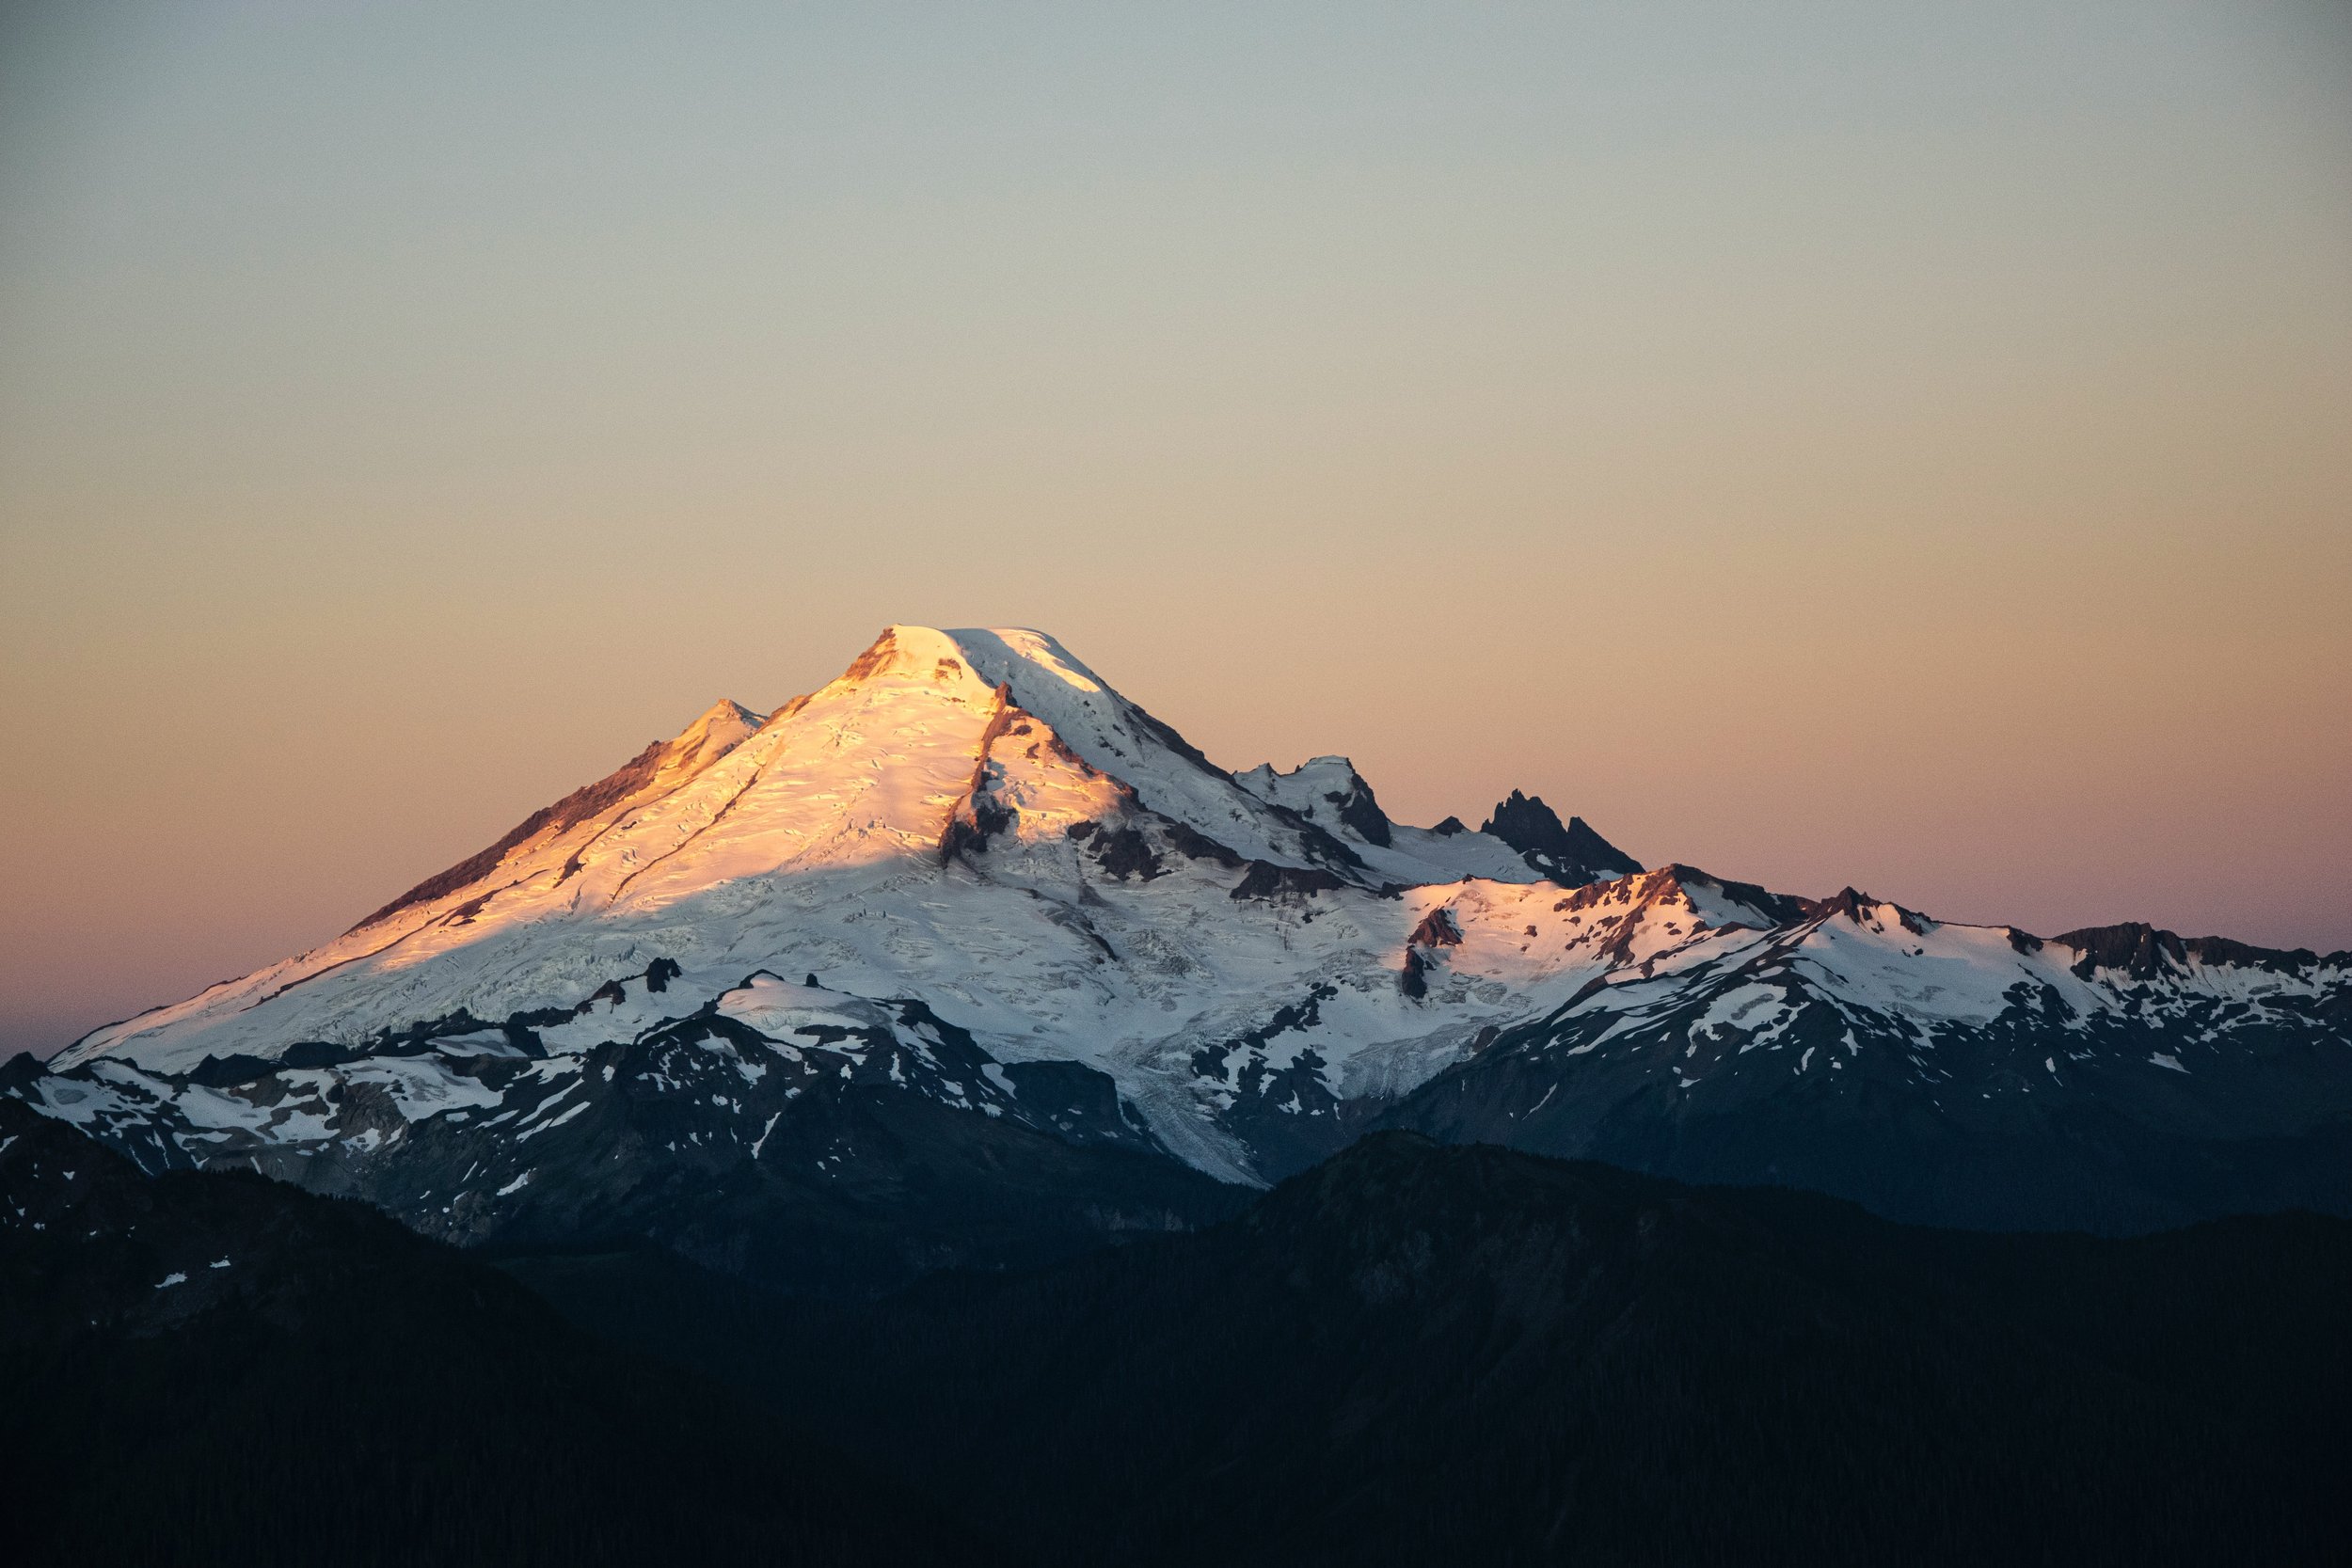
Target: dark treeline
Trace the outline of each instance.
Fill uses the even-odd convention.
[[[250,1176],[178,1174],[151,1180],[72,1131],[3,1101],[0,1107],[0,1559],[15,1564],[243,1565],[631,1564],[691,1560],[838,1565],[994,1560],[914,1495],[869,1476],[705,1378],[596,1338],[490,1265],[413,1234],[373,1211]]]
[[[509,1266],[609,1333],[654,1336],[943,1500],[979,1528],[1048,1561],[1169,1564],[1889,1561],[2113,1562],[2330,1560],[2352,1524],[2341,1483],[2352,1370],[2338,1319],[2352,1295],[2352,1225],[2305,1215],[2231,1221],[2135,1241],[1967,1234],[1894,1227],[1840,1203],[1791,1193],[1687,1188],[1599,1166],[1378,1136],[1274,1192],[1239,1222],[1024,1275],[944,1277],[856,1309],[768,1298],[648,1254],[516,1259]]]
[[[705,1273],[656,1249],[477,1258],[420,1239],[366,1208],[231,1174],[144,1177],[70,1130],[0,1102],[0,1473],[10,1560],[32,1563],[989,1562],[1179,1564],[2332,1561],[2346,1533],[2352,1224],[2300,1215],[2229,1221],[2129,1241],[1917,1230],[1794,1192],[1689,1188],[1609,1168],[1383,1133],[1282,1186],[1222,1227],[1105,1250],[1030,1273],[942,1275],[877,1302],[793,1301]]]

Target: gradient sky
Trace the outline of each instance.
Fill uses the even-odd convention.
[[[2337,4],[1041,7],[18,4],[0,23],[0,1050],[36,1048],[318,942],[726,694],[764,709],[834,676],[885,622],[1040,626],[1229,766],[1348,752],[1401,819],[1470,818],[1515,784],[1581,814],[1633,854],[1817,895],[1851,882],[1937,915],[2054,930],[2130,918],[2285,945],[2352,946],[2352,6]]]

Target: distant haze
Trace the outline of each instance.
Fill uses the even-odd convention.
[[[86,1028],[313,944],[728,695],[765,710],[834,676],[887,623],[1039,626],[1228,767],[1346,752],[1399,819],[1481,818],[1515,785],[1582,816],[1631,854],[1813,895],[1851,883],[1950,920],[2009,920],[2045,933],[2128,918],[2279,945],[2352,946],[2352,11],[2342,4],[1370,7],[373,6],[15,4],[0,14],[0,1050],[52,1050]]]

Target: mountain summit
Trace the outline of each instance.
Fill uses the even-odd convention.
[[[2284,1201],[2342,1210],[2352,1188],[2352,960],[2130,928],[2042,940],[2009,927],[1952,926],[1851,893],[1814,901],[1673,865],[1647,871],[1582,821],[1514,790],[1479,829],[1396,823],[1345,757],[1230,773],[1040,631],[890,626],[832,683],[763,717],[726,701],[317,948],[83,1037],[45,1069],[24,1062],[0,1085],[151,1166],[238,1164],[376,1201],[421,1228],[458,1239],[644,1233],[726,1266],[887,1277],[946,1263],[1041,1256],[1092,1229],[1178,1227],[1230,1208],[1229,1184],[1262,1185],[1329,1155],[1375,1122],[1716,1180],[1797,1181],[1935,1222],[2133,1227]]]
[[[577,1004],[660,967],[675,975],[639,997],[723,996],[762,964],[781,974],[822,973],[858,995],[896,994],[909,964],[929,974],[976,1027],[1035,1037],[1062,1020],[1096,1034],[1141,999],[1154,1011],[1193,974],[1219,992],[1223,971],[1267,962],[1206,932],[1192,962],[1157,962],[1138,999],[1107,935],[1127,923],[1104,885],[1138,895],[1180,868],[1204,868],[1152,889],[1152,904],[1205,879],[1226,905],[1358,890],[1393,903],[1405,889],[1476,879],[1524,887],[1547,875],[1533,855],[1489,834],[1442,834],[1391,825],[1344,759],[1320,759],[1293,774],[1230,775],[1040,632],[1010,629],[945,631],[890,626],[836,680],[762,720],[735,703],[719,703],[676,736],[531,816],[484,850],[423,881],[323,947],[85,1037],[57,1058],[66,1068],[104,1055],[172,1071],[234,1053],[272,1058],[295,1044],[356,1047],[437,1030],[461,1014],[484,1026]],[[1395,965],[1418,911],[1383,945]]]
[[[1556,879],[1573,885],[1643,871],[1642,864],[1613,847],[1580,817],[1572,816],[1565,826],[1540,798],[1529,798],[1515,788],[1480,831],[1504,841]]]

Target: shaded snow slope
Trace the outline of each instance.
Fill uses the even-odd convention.
[[[2299,1207],[2352,1213],[2352,955],[2270,952],[2125,927],[2044,941],[2010,927],[1947,925],[1851,891],[1745,927],[1734,925],[1645,961],[1624,964],[1558,1010],[1502,1033],[1485,1051],[1425,1082],[1384,1120],[1445,1137],[1591,1158],[1702,1181],[1770,1181],[1836,1193],[1899,1219],[1976,1227],[2145,1230],[2232,1212]],[[1719,920],[1729,907],[1720,887],[1693,899]],[[2138,967],[2101,960],[2120,949],[2158,955]]]

